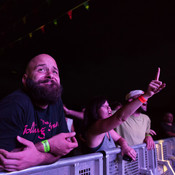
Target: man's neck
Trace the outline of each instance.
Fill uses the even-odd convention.
[[[172,126],[172,123],[168,122],[166,122],[167,125]]]
[[[131,115],[135,117],[141,116],[140,115],[141,113],[136,111],[136,112]]]
[[[42,109],[46,109],[48,107],[48,103],[47,105],[41,105],[37,104],[35,105]]]

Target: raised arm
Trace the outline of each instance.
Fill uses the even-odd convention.
[[[123,122],[135,112],[135,111],[144,103],[139,100],[140,99],[136,99],[131,102],[127,104],[121,108],[115,113],[110,117],[102,120],[99,120],[92,125],[92,127],[90,127],[90,132],[94,134],[92,135],[97,135],[102,133],[107,132],[121,124]],[[141,96],[146,100],[147,100],[155,94],[159,92],[161,90],[166,86],[165,84],[158,80],[152,80],[149,84],[147,91]]]

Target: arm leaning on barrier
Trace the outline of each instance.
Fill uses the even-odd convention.
[[[134,160],[136,160],[136,156],[137,154],[135,150],[129,146],[128,145],[125,139],[121,137],[118,141],[119,145],[121,146],[121,150],[122,156],[125,156],[126,155],[132,158],[132,160],[136,161]]]
[[[46,153],[42,143],[38,143],[35,145],[30,141],[18,136],[17,140],[25,146],[23,149],[17,150],[17,149],[11,152],[5,151],[7,150],[0,149],[0,168],[1,168],[6,171],[17,171],[28,168],[34,166],[53,163],[58,160],[62,156],[67,154],[72,150],[78,146],[78,144],[75,138],[74,139],[75,133],[61,133],[49,139],[48,140],[48,141],[50,145],[50,152]]]
[[[23,138],[18,136],[17,139],[17,140],[25,146],[24,148],[19,150],[15,150],[15,152],[9,152],[5,150],[1,149],[0,150],[0,164],[3,170],[8,171],[17,171],[31,167],[43,164],[51,163],[59,159],[60,158],[57,158],[51,154],[49,153],[43,153],[37,150],[37,149],[33,143]]]
[[[126,156],[125,155],[130,157],[132,160],[136,160],[136,156],[137,154],[135,150],[129,146],[125,139],[120,136],[116,131],[112,130],[110,132],[111,136],[115,143],[117,143],[119,146],[120,144],[122,156]]]

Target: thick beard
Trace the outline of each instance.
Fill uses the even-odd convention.
[[[137,112],[141,113],[145,113],[146,111],[141,107],[140,106],[137,110]]]
[[[62,86],[57,84],[53,80],[47,79],[43,81],[34,82],[32,79],[28,78],[27,77],[26,83],[26,87],[25,89],[34,103],[38,105],[45,105],[52,104],[56,103],[61,96],[62,90]],[[42,86],[41,87],[40,83],[49,82],[50,80],[51,84],[46,84]]]

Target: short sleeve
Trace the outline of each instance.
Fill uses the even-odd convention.
[[[17,141],[16,137],[18,134],[19,136],[22,131],[22,124],[23,112],[20,106],[17,104],[11,101],[0,102],[0,139],[0,148],[5,150],[10,151],[19,146],[19,144]]]

